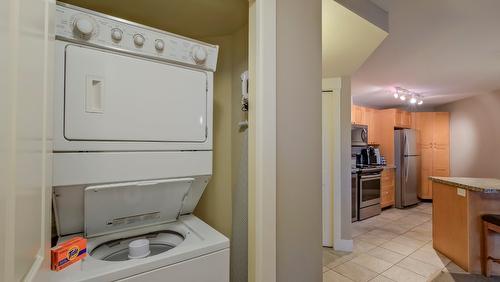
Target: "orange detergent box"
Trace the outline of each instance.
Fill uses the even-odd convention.
[[[55,271],[59,271],[76,262],[80,260],[86,256],[86,250],[87,240],[81,237],[75,237],[51,249],[51,270]]]

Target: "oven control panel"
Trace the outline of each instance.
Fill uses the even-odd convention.
[[[110,49],[167,61],[179,63],[212,71],[216,70],[218,50],[218,46],[205,43],[123,20],[81,8],[65,4],[58,4],[56,8],[56,33],[57,39],[64,40],[90,45],[98,46]]]

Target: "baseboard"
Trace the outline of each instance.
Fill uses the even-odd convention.
[[[353,248],[353,240],[345,240],[341,239],[339,240],[335,240],[334,245],[334,250],[340,251],[351,252],[352,252]]]
[[[37,255],[35,260],[30,269],[24,278],[23,281],[28,282],[34,281],[34,278],[37,276],[38,272],[40,269],[44,260],[44,259],[43,255],[40,254],[40,250]]]

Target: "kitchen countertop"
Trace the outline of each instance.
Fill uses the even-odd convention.
[[[432,176],[428,178],[435,182],[453,186],[477,192],[481,192],[500,193],[500,179],[484,178],[477,178],[455,177],[432,177]]]

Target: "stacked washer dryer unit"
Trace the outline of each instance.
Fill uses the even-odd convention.
[[[191,281],[220,282],[229,281],[229,240],[192,214],[212,174],[212,127],[213,75],[217,61],[218,47],[59,2],[56,8],[56,75],[54,105],[54,134],[53,195],[54,215],[60,242],[80,234],[88,239],[87,249],[88,257],[59,272],[51,272],[50,281]]]

